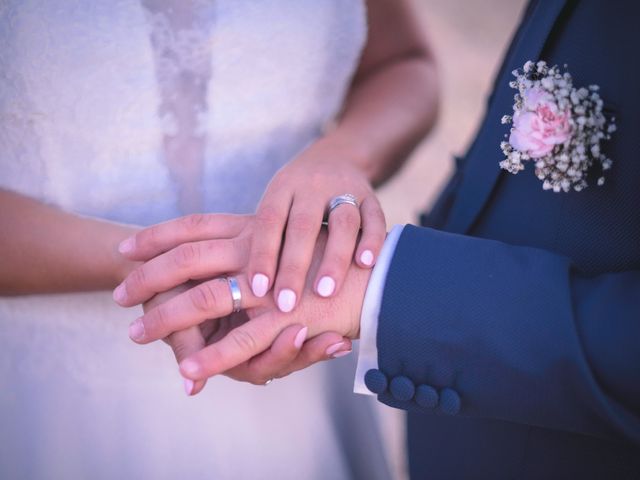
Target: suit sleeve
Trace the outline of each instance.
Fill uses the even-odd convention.
[[[391,406],[434,413],[496,419],[616,439],[625,438],[640,444],[640,271],[628,271],[585,277],[574,270],[568,258],[544,250],[510,245],[490,240],[407,226],[402,232],[387,274],[379,316],[377,339],[379,369],[370,370],[365,376],[366,386],[379,395],[379,400]]]

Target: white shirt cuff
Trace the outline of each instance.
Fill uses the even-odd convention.
[[[374,395],[365,385],[364,378],[367,371],[371,369],[378,369],[377,334],[378,320],[387,273],[397,244],[404,226],[396,225],[387,236],[371,275],[366,291],[360,319],[360,339],[359,352],[354,385],[354,393],[369,395]]]

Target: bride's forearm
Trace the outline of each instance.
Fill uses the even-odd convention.
[[[78,216],[10,191],[0,190],[0,295],[12,295],[99,290],[114,288],[135,265],[118,254],[117,247],[120,241],[130,235],[136,228],[106,221]]]
[[[417,20],[408,0],[394,2],[369,2],[369,38],[357,73],[347,99],[343,113],[336,127],[321,140],[352,152],[349,158],[360,166],[375,185],[381,183],[395,172],[413,149],[435,123],[438,107],[438,82],[435,62],[423,28]]]

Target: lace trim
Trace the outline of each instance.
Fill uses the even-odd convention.
[[[211,30],[214,18],[213,2],[198,0],[144,0],[143,3],[151,30],[151,43],[153,48],[156,74],[160,89],[161,98],[158,113],[163,131],[163,152],[165,161],[177,188],[180,211],[184,213],[202,211],[204,206],[202,183],[206,145],[205,117],[207,113],[207,89],[211,74]]]

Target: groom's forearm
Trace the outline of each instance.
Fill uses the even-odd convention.
[[[368,387],[378,393],[381,401],[397,408],[481,418],[491,418],[608,438],[627,438],[640,443],[640,391],[637,387],[640,352],[636,342],[640,312],[636,293],[640,287],[640,271],[626,271],[585,278],[572,271],[570,259],[546,250],[511,245],[496,241],[407,226],[401,235],[386,279],[377,332],[379,370],[369,375]]]

